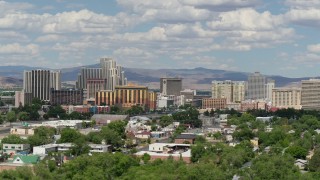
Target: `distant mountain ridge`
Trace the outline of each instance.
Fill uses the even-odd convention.
[[[124,70],[129,82],[135,83],[148,86],[153,89],[159,89],[159,81],[160,77],[178,77],[183,78],[183,84],[184,88],[197,89],[211,89],[211,82],[214,80],[227,80],[242,81],[246,81],[250,73],[246,72],[229,71],[225,70],[209,69],[200,67],[192,69],[153,69],[131,68],[124,68]],[[48,69],[50,68],[45,68],[22,66],[0,66],[0,77],[10,77],[11,83],[13,78],[19,80],[18,82],[22,84],[21,80],[23,77],[23,70],[42,69]],[[276,80],[276,87],[290,86],[298,84],[301,80],[305,80],[311,77],[294,78],[290,78],[276,75],[266,77]],[[77,75],[80,71],[81,67],[75,67],[71,68],[65,68],[61,69],[62,75],[62,81],[74,81],[77,79]],[[84,67],[99,67],[99,64],[94,64]],[[0,82],[1,84],[6,82]]]

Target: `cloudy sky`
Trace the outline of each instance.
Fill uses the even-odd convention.
[[[265,74],[282,75],[291,77],[310,76],[320,76],[320,0],[156,0],[28,0],[10,0],[4,1],[0,0],[0,59],[1,65],[23,65],[56,68],[79,66],[93,64],[98,62],[99,57],[113,57],[122,65],[126,67],[153,68],[190,68],[199,67],[250,72],[259,71]]]

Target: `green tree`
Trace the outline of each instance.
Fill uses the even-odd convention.
[[[68,128],[64,128],[63,130],[62,128],[61,134],[61,138],[59,139],[59,143],[72,143],[76,141],[77,139],[81,138],[82,134],[79,133],[81,132],[76,131],[78,130]]]
[[[87,141],[91,142],[95,144],[101,144],[103,139],[102,133],[98,132],[92,132],[88,133],[86,137]]]
[[[7,118],[7,122],[8,120],[11,124],[11,122],[15,122],[17,118],[16,117],[16,113],[14,111],[10,111],[9,113],[8,111],[6,118]]]
[[[298,146],[291,146],[287,148],[285,152],[289,154],[295,158],[301,159],[305,159],[308,153],[308,150],[302,147]]]
[[[173,117],[168,115],[163,115],[165,116],[161,116],[159,123],[161,127],[165,127],[173,123]]]
[[[208,110],[207,110],[202,114],[205,116],[210,116],[210,114]]]
[[[247,140],[249,140],[253,138],[254,136],[254,135],[251,129],[247,127],[246,127],[244,128],[243,128],[234,132],[233,135],[234,138],[240,141]]]
[[[124,142],[121,137],[115,130],[111,129],[107,126],[103,127],[102,126],[101,134],[103,138],[106,142],[106,144],[109,144],[116,148],[121,147],[124,145]]]
[[[92,119],[90,123],[90,126],[93,128],[96,124],[96,120]]]
[[[121,111],[119,107],[117,106],[111,106],[110,109],[110,114],[119,114]]]
[[[0,113],[0,124],[3,124],[4,120],[4,118]]]
[[[19,112],[17,116],[17,118],[21,121],[25,121],[29,119],[29,116],[27,112]]]
[[[199,159],[206,153],[205,146],[202,144],[195,144],[197,145],[193,145],[191,148],[191,161],[194,162],[198,162]]]
[[[222,138],[222,134],[219,132],[217,132],[212,135],[215,139],[221,139]]]
[[[133,106],[125,112],[131,116],[138,115],[139,115],[143,113],[144,111],[144,110],[141,106],[135,105]]]
[[[115,131],[121,138],[125,139],[126,137],[125,132],[125,128],[127,124],[127,121],[119,120],[117,121],[115,121],[111,122],[107,125],[110,129]]]
[[[316,149],[313,156],[312,157],[309,162],[309,163],[308,167],[310,171],[317,172],[319,172],[320,170],[320,149]]]
[[[63,119],[67,118],[67,115],[65,110],[60,106],[52,106],[47,113],[48,116],[54,118],[58,118]]]
[[[34,135],[28,137],[28,143],[32,146],[37,146],[52,143],[53,141],[53,137],[56,133],[56,129],[51,127],[48,127],[43,126],[36,128],[34,131]]]
[[[22,139],[20,136],[16,135],[8,135],[8,136],[2,139],[1,143],[6,144],[22,144],[26,143],[26,140]]]
[[[145,164],[146,164],[150,161],[151,157],[149,154],[145,153],[144,153],[142,157],[142,159],[144,163]]]
[[[213,117],[215,113],[215,112],[212,108],[210,111],[210,116]]]
[[[69,114],[69,119],[76,120],[83,120],[84,119],[81,114],[82,113],[76,112],[78,111],[73,111],[73,112]]]
[[[251,167],[244,170],[247,173],[244,173],[244,179],[277,179],[281,180],[292,179],[299,179],[301,176],[299,169],[294,164],[294,160],[293,158],[289,156],[285,156],[273,155],[262,154],[255,159],[253,161]]]
[[[74,146],[70,149],[72,155],[78,156],[82,154],[86,154],[89,153],[90,147],[88,146],[84,136],[81,136],[81,137],[77,139],[73,142]]]

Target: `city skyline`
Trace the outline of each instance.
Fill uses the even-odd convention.
[[[320,61],[320,41],[316,38],[320,25],[320,1],[314,0],[285,0],[278,2],[270,2],[266,0],[219,0],[215,1],[195,0],[177,0],[153,1],[132,0],[92,1],[88,2],[84,0],[74,1],[61,0],[51,1],[35,0],[31,2],[18,0],[0,1],[0,61],[2,65],[24,65],[42,67],[49,67],[55,69],[90,65],[99,63],[100,57],[114,57],[122,66],[127,67],[154,69],[163,68],[190,68],[201,67],[246,72],[260,71],[264,75],[280,75],[290,77],[318,76],[317,66]]]

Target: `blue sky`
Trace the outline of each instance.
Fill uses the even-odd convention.
[[[1,65],[23,65],[54,68],[61,68],[87,65],[97,63],[100,57],[112,57],[125,67],[148,68],[191,68],[200,67],[248,72],[258,71],[268,75],[281,75],[290,77],[319,76],[320,54],[320,0],[284,0],[280,1],[260,0],[128,0],[33,0],[26,1],[16,0],[0,1],[0,59]]]

